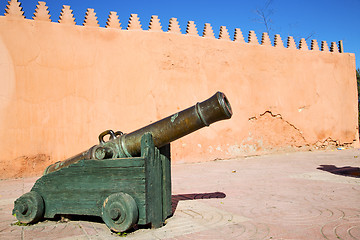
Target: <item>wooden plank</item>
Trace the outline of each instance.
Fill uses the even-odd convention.
[[[163,225],[162,212],[162,178],[161,163],[159,151],[154,145],[153,139],[150,133],[145,133],[141,140],[142,156],[146,158],[145,163],[146,185],[146,205],[147,221],[155,228],[161,227]]]
[[[98,167],[102,168],[111,167],[119,167],[123,168],[140,167],[144,167],[144,159],[139,157],[135,158],[117,158],[101,160],[82,160],[76,163],[69,166],[70,167]]]
[[[154,218],[152,222],[152,227],[157,228],[161,227],[163,224],[163,206],[162,199],[163,201],[162,195],[163,197],[162,190],[162,169],[160,155],[159,149],[155,148],[155,157],[153,160],[153,164],[154,168],[152,173],[154,177],[153,179],[154,189],[153,189],[155,196],[155,201],[153,202],[154,214]]]
[[[94,177],[98,176],[99,178],[104,177],[105,179],[109,178],[124,179],[124,180],[139,179],[145,178],[145,168],[102,168],[84,169],[77,168],[66,171],[63,171],[59,170],[59,173],[55,176],[61,177],[65,176],[69,178],[69,181],[71,181],[71,178],[83,178],[85,179],[90,177],[90,176]],[[68,179],[63,179],[64,182]],[[43,177],[47,177],[47,174],[46,176]]]
[[[38,188],[45,188],[56,189],[56,191],[62,190],[62,191],[78,189],[90,189],[94,190],[115,189],[122,192],[122,189],[134,189],[134,191],[138,189],[144,189],[145,179],[144,173],[140,173],[135,171],[129,171],[125,174],[121,175],[117,175],[115,172],[111,173],[93,172],[86,171],[83,173],[76,171],[68,171],[64,172],[60,172],[55,176],[44,176],[41,181],[36,182],[33,188],[35,190]]]
[[[163,220],[164,220],[169,217],[172,213],[171,190],[171,148],[170,144],[168,144],[163,147],[159,149],[161,154],[162,174],[162,195],[163,199],[162,203],[163,207]]]
[[[150,141],[148,136],[144,135],[141,140],[141,151],[142,155],[145,159],[145,194],[146,200],[145,204],[146,212],[146,224],[147,224],[151,222],[153,218],[153,214],[152,203],[155,196],[152,191],[153,187],[152,186],[153,182],[152,177],[151,171],[152,173],[152,167],[150,161],[150,160],[154,155],[154,144]]]
[[[127,183],[123,181],[110,184],[105,181],[101,183],[88,182],[79,184],[71,184],[65,183],[59,186],[52,184],[48,184],[53,186],[48,189],[44,189],[43,187],[37,187],[37,186],[31,189],[39,193],[52,193],[54,194],[64,192],[69,192],[69,194],[76,191],[80,192],[96,194],[99,192],[128,192],[134,195],[141,194],[145,193],[145,179],[134,182],[135,181],[127,182]]]

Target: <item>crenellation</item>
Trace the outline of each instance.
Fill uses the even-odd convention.
[[[309,50],[305,39],[302,37],[297,48],[293,36],[288,36],[286,46],[285,45],[279,34],[275,34],[273,46],[279,48],[295,49],[304,50]],[[25,19],[24,12],[19,1],[20,0],[8,0],[4,16],[14,18]],[[32,19],[38,21],[44,21],[51,22],[51,16],[45,1],[39,1],[34,12]],[[339,53],[341,52],[336,42],[331,42],[330,49],[326,41],[322,41],[320,48],[317,40],[311,40],[311,44],[310,48],[312,51],[333,52]],[[67,5],[63,5],[58,22],[62,24],[76,25],[73,10]],[[272,46],[271,40],[267,32],[262,33],[261,43],[260,44],[254,31],[249,31],[247,43],[252,44],[266,46]],[[85,15],[83,26],[90,27],[100,27],[95,11],[91,8],[88,8]],[[122,29],[119,17],[115,11],[110,11],[106,23],[105,28],[109,28]],[[143,30],[139,18],[137,14],[131,14],[128,23],[127,30]],[[152,15],[150,21],[148,31],[164,32],[159,19],[157,15]],[[170,18],[167,32],[172,33],[182,34],[177,18]],[[202,37],[216,39],[213,29],[210,23],[205,23],[203,28]],[[188,21],[186,31],[186,35],[199,36],[198,30],[194,21]],[[221,26],[218,39],[223,40],[231,41],[228,30],[225,26]],[[233,41],[236,42],[246,43],[242,32],[239,28],[235,28]]]
[[[67,5],[63,5],[58,22],[62,24],[74,25],[76,24],[74,16],[72,12],[73,12],[73,10],[69,8],[71,7]]]
[[[6,5],[5,13],[4,15],[8,17],[15,18],[25,19],[24,12],[25,11],[22,11],[21,3],[16,0],[10,0],[9,2],[8,0],[8,5]]]
[[[304,51],[309,50],[306,42],[305,38],[301,38],[299,44],[299,48],[297,49],[302,50]]]
[[[142,30],[142,26],[140,22],[139,18],[137,14],[131,14],[128,22],[127,30]]]
[[[245,42],[242,32],[240,28],[235,28],[234,38],[234,42],[238,42],[245,43]]]
[[[226,40],[230,41],[231,40],[227,29],[226,26],[221,26],[220,29],[219,35],[219,39]]]
[[[297,49],[296,44],[293,37],[291,36],[289,36],[287,40],[287,48],[290,49]]]
[[[326,41],[322,41],[321,44],[321,51],[325,52],[329,52],[329,48],[327,42]]]
[[[83,24],[83,26],[92,27],[99,27],[99,25],[96,14],[94,10],[95,9],[89,8],[88,8],[86,12],[85,17]]]
[[[215,37],[212,27],[210,23],[205,23],[203,31],[203,35],[202,36],[206,38],[211,38],[215,39]]]
[[[320,50],[318,44],[317,40],[313,39],[311,42],[311,50],[314,51],[319,51]]]
[[[250,44],[254,44],[258,45],[259,43],[257,37],[255,33],[256,32],[252,30],[250,31],[249,32],[248,39],[248,43]]]
[[[51,22],[50,16],[52,16],[49,13],[48,7],[47,7],[45,2],[39,1],[34,13],[33,19],[36,20],[42,21],[46,21]]]
[[[110,13],[107,20],[105,28],[110,28],[121,29],[121,24],[117,14],[118,13],[114,11],[110,11]]]
[[[343,40],[339,40],[341,41],[338,41],[339,53],[343,53],[344,51],[343,44]]]
[[[161,31],[162,33],[162,27],[159,19],[157,15],[153,15],[150,20],[149,27],[149,31]]]
[[[284,48],[284,45],[280,35],[279,34],[275,34],[274,41],[274,47],[283,48]]]
[[[198,32],[195,24],[194,21],[188,21],[186,32],[186,35],[191,35],[198,36]]]
[[[331,42],[330,51],[330,52],[334,52],[339,53],[339,51],[338,46],[336,42]]]
[[[177,18],[171,18],[169,21],[168,32],[172,33],[176,33],[181,34],[181,31]]]
[[[264,32],[262,35],[261,45],[266,46],[272,46],[271,41],[267,32]]]

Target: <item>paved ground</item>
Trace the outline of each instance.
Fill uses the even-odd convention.
[[[203,163],[174,165],[172,169],[174,214],[163,228],[156,229],[140,229],[128,233],[125,239],[290,239],[360,239],[360,150],[336,150],[327,152],[307,152],[244,158]],[[49,220],[30,226],[11,225],[17,221],[11,214],[14,199],[30,190],[36,178],[21,179],[0,181],[0,239],[119,239],[118,235],[111,233],[102,221],[81,219],[64,222]]]

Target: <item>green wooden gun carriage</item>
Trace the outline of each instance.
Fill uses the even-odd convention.
[[[64,161],[55,163],[47,167],[42,177],[37,180],[30,192],[24,194],[15,201],[13,212],[21,223],[35,223],[44,218],[52,218],[56,215],[66,214],[100,216],[108,227],[114,232],[124,232],[136,224],[143,225],[151,224],[154,228],[161,227],[167,218],[172,215],[171,200],[171,185],[170,142],[217,121],[231,118],[232,112],[230,104],[223,93],[218,92],[212,97],[189,108],[133,132],[126,134],[109,130],[100,134],[99,139],[100,143],[81,153]],[[108,141],[103,141],[106,135],[110,136]]]

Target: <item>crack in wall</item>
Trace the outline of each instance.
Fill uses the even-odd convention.
[[[301,138],[302,138],[304,142],[308,142],[307,141],[303,135],[302,131],[293,124],[283,118],[281,114],[274,114],[269,110],[268,110],[263,113],[258,116],[260,117],[253,116],[255,117],[251,117],[247,120],[252,121],[254,121],[259,119],[261,117],[267,114],[270,114],[271,116],[271,117],[280,119],[285,123],[290,126],[294,129],[299,133]]]
[[[309,147],[309,148],[313,147],[317,149],[321,148],[324,149],[330,147],[347,147],[351,146],[354,142],[346,142],[340,143],[340,141],[339,140],[335,140],[330,137],[329,137],[324,140],[319,140],[313,143],[309,143],[305,138],[302,131],[297,127],[293,124],[283,118],[281,114],[274,114],[272,111],[268,110],[258,116],[259,117],[255,116],[248,118],[249,121],[256,121],[267,114],[273,118],[275,118],[279,119],[296,131],[299,135],[297,136],[301,137],[304,142],[305,143],[300,145],[296,144],[292,145],[298,148],[305,147]]]

